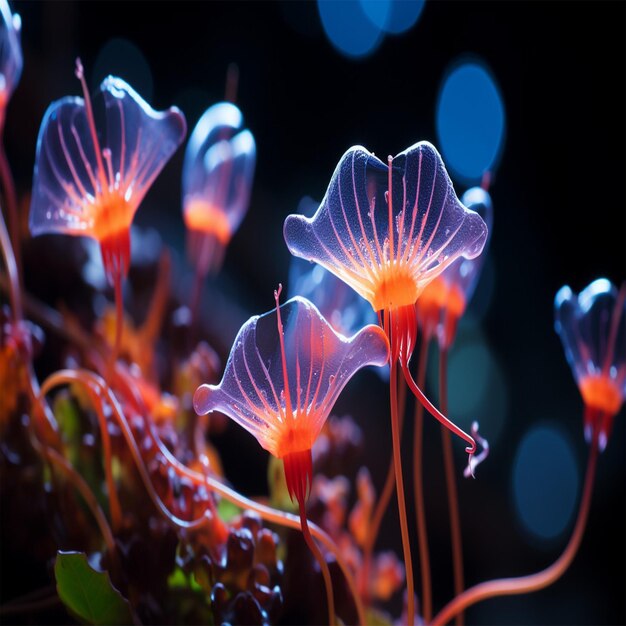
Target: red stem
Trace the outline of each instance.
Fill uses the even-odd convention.
[[[16,266],[18,285],[21,285],[22,268],[21,265],[21,243],[20,236],[19,217],[17,207],[17,199],[14,181],[5,151],[3,137],[3,128],[0,126],[0,179],[3,189],[3,195],[9,218],[9,227]]]
[[[116,311],[116,327],[114,344],[112,352],[110,356],[109,370],[107,378],[110,382],[113,377],[115,369],[115,364],[120,353],[122,340],[124,318],[122,288],[122,277],[121,270],[117,268],[113,276],[114,295]]]
[[[414,491],[421,575],[422,581],[422,615],[424,620],[427,624],[432,617],[432,587],[430,569],[430,561],[425,513],[422,464],[423,434],[423,426],[424,406],[419,402],[415,402],[414,444],[413,451],[414,473]],[[425,383],[427,359],[429,343],[429,338],[425,333],[422,338],[418,360],[418,386],[423,387]]]
[[[449,430],[442,426],[441,431],[445,474],[449,512],[452,549],[454,581],[454,591],[456,597],[463,593],[464,585],[462,539],[461,532],[459,507],[451,437]],[[442,348],[440,352],[439,369],[439,385],[440,389],[439,400],[442,412],[446,414],[448,410],[447,383],[447,359],[448,353],[447,348]],[[456,626],[463,626],[464,620],[463,612],[460,612],[456,617]]]
[[[5,223],[4,218],[0,210],[0,248],[3,254],[4,260],[9,281],[9,290],[11,305],[13,322],[18,324],[22,319],[22,305],[18,266],[17,265],[16,258]]]
[[[442,626],[448,622],[460,612],[481,601],[498,596],[522,594],[540,590],[553,583],[561,577],[573,560],[580,546],[586,525],[592,496],[598,453],[597,439],[598,433],[596,429],[591,444],[584,486],[577,519],[573,533],[564,551],[554,563],[543,570],[534,574],[521,577],[498,579],[482,583],[468,589],[448,603],[433,620],[432,626]]]
[[[361,574],[361,588],[366,604],[370,603],[369,590],[369,579],[371,568],[371,563],[373,551],[383,518],[389,504],[395,485],[394,462],[393,453],[390,458],[388,470],[383,489],[377,502],[372,516],[363,550],[363,566]],[[400,383],[398,392],[399,394],[399,426],[400,438],[402,435],[406,402],[406,396],[407,386]]]
[[[403,372],[406,380],[411,390],[417,398],[431,414],[434,417],[444,426],[452,432],[466,441],[469,445],[465,450],[470,455],[474,454],[476,450],[476,444],[473,438],[453,423],[434,406],[415,382],[409,369],[407,360],[403,359],[401,363]]]
[[[394,463],[394,467],[402,543],[406,573],[407,591],[407,610],[408,622],[411,626],[414,624],[415,608],[414,587],[413,570],[407,519],[401,459],[401,453],[398,410],[397,383],[397,373],[398,363],[394,358],[390,363],[390,394],[392,438]]]
[[[301,525],[303,536],[308,546],[318,563],[324,580],[328,606],[328,623],[332,626],[336,624],[335,616],[334,597],[331,578],[329,569],[325,559],[311,535],[308,524],[304,502],[304,498],[298,499]]]

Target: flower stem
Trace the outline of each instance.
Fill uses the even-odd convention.
[[[389,504],[395,485],[394,463],[393,454],[390,458],[388,470],[384,485],[379,498],[376,504],[369,526],[363,549],[363,567],[361,575],[361,591],[364,596],[367,604],[370,600],[369,595],[369,579],[371,568],[371,563],[373,551],[383,518]],[[399,425],[400,437],[402,434],[406,402],[407,385],[399,379],[399,387],[398,391],[399,397]]]
[[[591,444],[584,486],[577,519],[572,535],[564,551],[554,563],[539,572],[526,576],[493,580],[484,582],[468,589],[448,603],[434,618],[431,626],[443,626],[462,611],[475,604],[486,599],[501,596],[522,594],[540,590],[550,585],[560,578],[572,562],[580,546],[586,525],[591,501],[598,455],[598,448],[597,443],[598,431],[595,430]]]
[[[398,363],[393,359],[390,363],[390,394],[392,437],[395,476],[399,515],[407,584],[407,605],[408,625],[413,626],[415,614],[414,581],[406,509],[401,460],[401,454],[398,409],[397,386],[397,371]]]
[[[445,475],[447,490],[452,550],[454,582],[454,591],[456,597],[462,593],[464,586],[463,561],[462,541],[458,497],[455,475],[455,471],[450,431],[441,425],[441,432]],[[448,351],[446,347],[442,347],[440,351],[439,366],[439,401],[442,413],[447,414],[448,410],[447,383],[447,363]],[[463,626],[464,620],[463,612],[460,612],[456,617],[456,626]]]
[[[416,402],[415,407],[413,460],[414,466],[414,492],[420,563],[420,568],[422,583],[422,617],[427,624],[432,616],[432,587],[430,569],[430,562],[424,502],[424,491],[422,465],[423,433],[423,426],[424,408],[421,402]],[[418,359],[418,387],[423,388],[425,383],[427,359],[429,343],[429,338],[425,333],[422,337]]]
[[[9,218],[9,226],[11,237],[11,243],[14,251],[14,255],[18,285],[21,285],[22,268],[21,265],[21,246],[19,217],[17,207],[17,198],[13,176],[9,165],[4,146],[3,128],[0,127],[0,181],[2,184],[3,190],[2,194]]]
[[[22,305],[20,285],[19,274],[16,258],[5,223],[4,218],[0,210],[0,248],[2,252],[9,281],[9,291],[13,321],[16,323],[22,320]]]
[[[307,520],[304,499],[299,499],[299,508],[302,531],[305,541],[318,563],[324,580],[328,606],[328,617],[330,626],[335,626],[336,622],[335,617],[334,597],[333,593],[332,582],[328,566],[324,557],[312,537],[310,531]]]

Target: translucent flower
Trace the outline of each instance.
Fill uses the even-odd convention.
[[[78,60],[76,73],[83,86],[84,98],[66,97],[51,104],[44,116],[38,137],[30,218],[31,234],[58,233],[90,236],[99,242],[107,275],[112,283],[116,276],[125,276],[128,270],[130,253],[130,225],[141,202],[154,180],[182,141],[186,131],[185,117],[176,107],[156,113],[125,81],[110,76],[104,80],[92,103],[84,80],[82,66]]]
[[[487,237],[487,226],[478,214],[466,208],[458,199],[439,153],[429,142],[419,142],[385,163],[361,146],[352,147],[344,154],[336,168],[322,203],[312,218],[296,215],[289,215],[284,224],[284,238],[292,254],[318,263],[339,277],[367,300],[379,315],[390,343],[392,396],[396,394],[394,364],[399,362],[408,385],[414,394],[434,417],[469,444],[468,453],[473,453],[476,447],[473,439],[447,419],[425,396],[413,379],[408,365],[416,343],[417,327],[415,303],[425,287],[459,257],[474,258],[481,253]]]
[[[346,335],[353,333],[368,324],[377,323],[377,318],[369,303],[344,282],[318,264],[307,261],[298,257],[292,256],[289,269],[289,295],[294,296],[298,295],[308,299],[313,302],[320,312],[330,323],[338,333]],[[305,196],[301,201],[298,207],[298,213],[309,217],[315,213],[319,203]]]
[[[336,333],[311,302],[297,296],[279,307],[276,292],[276,310],[250,319],[241,328],[235,340],[220,385],[200,385],[194,396],[194,406],[199,415],[218,410],[227,415],[253,435],[264,449],[283,460],[289,493],[300,502],[304,500],[311,483],[311,448],[341,391],[355,372],[367,365],[384,365],[388,358],[388,343],[382,330],[377,326],[368,326],[349,338]]]
[[[472,259],[462,258],[457,259],[436,278],[427,285],[416,303],[418,319],[426,338],[437,334],[441,347],[449,347],[454,339],[458,323],[472,297],[486,258],[485,248],[482,254]],[[461,201],[469,209],[479,214],[487,224],[488,237],[484,247],[488,245],[492,227],[493,215],[492,201],[489,193],[480,187],[473,187],[466,191]]]
[[[555,300],[555,328],[562,341],[566,356],[578,385],[585,405],[585,435],[589,443],[596,435],[600,451],[605,448],[615,414],[621,409],[626,391],[626,282],[619,291],[608,279],[597,279],[576,296],[567,285],[558,290]]]
[[[0,121],[4,120],[4,112],[9,100],[19,81],[23,66],[23,59],[20,40],[21,20],[19,14],[11,14],[10,8],[6,0],[0,0]]]
[[[285,220],[284,231],[285,239],[292,254],[317,262],[343,280],[369,302],[375,311],[384,311],[390,315],[389,326],[396,326],[396,332],[386,331],[391,335],[392,358],[397,359],[402,353],[404,361],[408,361],[415,343],[415,318],[414,305],[425,286],[460,256],[473,258],[480,254],[487,237],[487,228],[480,216],[464,207],[457,198],[439,153],[429,142],[419,142],[385,163],[360,146],[350,148],[340,160],[321,205],[312,219],[292,214]]]
[[[233,234],[239,226],[248,208],[256,157],[256,147],[252,133],[243,127],[243,114],[234,104],[223,102],[211,107],[203,114],[191,135],[186,149],[183,171],[183,213],[189,236],[189,253],[192,261],[201,274],[217,271],[221,265],[225,248]]]

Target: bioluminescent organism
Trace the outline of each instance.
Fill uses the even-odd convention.
[[[110,284],[114,286],[118,320],[114,358],[120,345],[122,324],[122,302],[121,285],[128,272],[130,260],[130,227],[137,209],[154,180],[183,140],[186,130],[186,123],[182,112],[174,107],[162,112],[156,112],[123,80],[113,77],[105,78],[92,102],[88,92],[81,62],[77,60],[76,75],[81,82],[84,98],[66,97],[51,104],[45,113],[38,137],[29,223],[32,234],[54,233],[89,236],[99,242],[106,274]]]
[[[287,216],[284,227],[285,240],[292,254],[318,263],[339,277],[367,300],[379,315],[390,341],[392,362],[399,361],[412,389],[424,401],[423,394],[414,388],[408,366],[415,344],[417,331],[415,303],[426,285],[440,274],[459,257],[474,258],[480,254],[487,237],[487,226],[479,215],[463,206],[456,196],[442,160],[435,148],[427,142],[420,142],[388,161],[388,166],[361,146],[353,147],[345,153],[336,168],[325,196],[316,214],[311,219],[298,215]],[[429,402],[428,409],[441,421],[452,426]],[[471,438],[463,433],[467,441],[473,445]]]
[[[472,297],[486,258],[485,248],[482,254],[472,259],[461,258],[456,260],[425,288],[416,303],[418,320],[425,336],[429,338],[436,334],[441,347],[449,348],[454,340],[458,323]],[[489,193],[480,187],[473,187],[464,193],[461,202],[471,210],[476,212],[484,219],[488,229],[488,237],[484,247],[487,247],[492,228],[493,214],[492,202]]]
[[[449,71],[442,84],[438,98],[436,113],[436,128],[440,148],[453,175],[468,185],[480,183],[485,173],[494,171],[501,155],[506,125],[504,103],[495,79],[484,63],[475,61],[468,61],[457,64]]]
[[[7,0],[0,0],[0,128],[4,123],[5,111],[9,100],[20,79],[23,65],[23,58],[20,40],[21,20],[20,15],[11,13]]]
[[[221,265],[225,249],[233,234],[239,226],[248,208],[256,157],[256,146],[252,133],[245,128],[241,111],[233,103],[223,102],[211,106],[202,116],[191,134],[186,150],[183,170],[182,189],[183,212],[188,234],[188,253],[197,273],[202,277],[218,271]]]
[[[308,299],[313,303],[339,334],[350,335],[368,324],[375,324],[378,320],[369,303],[344,282],[318,264],[311,263],[298,257],[292,255],[289,268],[289,293],[290,297],[298,295]],[[300,202],[298,208],[298,213],[309,217],[313,215],[320,204],[305,196]],[[383,371],[380,367],[376,369]]]
[[[7,0],[0,0],[0,181],[2,185],[2,196],[9,219],[9,226],[12,244],[15,252],[17,266],[18,280],[20,280],[21,270],[21,260],[19,230],[19,219],[17,209],[17,201],[14,181],[5,152],[3,139],[6,111],[10,99],[19,81],[23,65],[23,59],[20,39],[21,19],[19,15],[11,13]]]
[[[585,436],[589,443],[596,442],[601,451],[605,449],[611,430],[613,419],[623,404],[626,393],[626,282],[619,291],[608,279],[597,279],[576,296],[568,286],[562,287],[555,296],[555,329],[561,338],[567,359],[573,372],[585,405]]]
[[[390,382],[392,434],[395,472],[408,588],[408,616],[411,624],[414,614],[413,580],[400,455],[397,388],[398,363],[411,390],[437,419],[468,442],[470,455],[475,451],[475,441],[451,422],[433,406],[413,380],[409,365],[417,334],[415,303],[426,285],[459,257],[473,258],[479,255],[487,238],[487,227],[479,215],[467,209],[458,199],[439,153],[429,142],[420,142],[384,163],[361,146],[352,147],[344,154],[336,168],[325,196],[316,214],[311,218],[294,215],[287,217],[284,226],[285,239],[292,254],[317,262],[346,282],[368,301],[376,311],[390,342]]]
[[[378,326],[370,325],[348,339],[336,333],[311,302],[297,296],[279,307],[279,289],[275,294],[276,310],[260,316],[254,316],[243,325],[234,342],[221,382],[217,385],[201,385],[194,394],[194,407],[199,415],[219,410],[229,416],[254,436],[262,447],[283,461],[289,495],[298,502],[303,533],[323,572],[328,595],[330,620],[334,622],[332,591],[327,567],[309,532],[306,518],[305,505],[312,479],[312,447],[338,396],[351,377],[361,368],[368,365],[384,365],[389,357],[389,347],[384,333]]]
[[[540,590],[555,582],[569,567],[576,555],[583,537],[590,508],[598,456],[606,447],[614,416],[623,404],[626,391],[626,282],[618,290],[608,279],[597,279],[576,296],[567,285],[558,290],[555,299],[555,327],[562,340],[566,355],[581,393],[585,406],[585,436],[590,445],[587,467],[574,528],[565,549],[551,565],[531,575],[491,580],[476,585],[455,596],[432,620],[433,626],[442,626],[473,604],[493,597],[528,593]],[[525,511],[526,521],[531,522],[540,534],[549,535],[559,529],[554,520],[545,520],[543,511]],[[569,496],[560,493],[561,503],[558,512],[560,517],[564,509],[571,508],[571,486]],[[537,505],[535,497],[517,493],[515,498],[526,506],[530,503]],[[527,454],[523,445],[518,456],[536,462],[537,453]],[[516,468],[516,490],[519,482],[520,470]],[[571,458],[564,461],[571,469],[574,465]],[[560,453],[563,458],[571,457],[571,452]],[[563,489],[563,483],[559,482],[559,489]]]

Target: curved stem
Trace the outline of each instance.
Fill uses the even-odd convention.
[[[424,491],[422,465],[423,433],[423,426],[424,408],[421,402],[416,402],[415,407],[413,460],[414,466],[414,487],[415,507],[419,548],[420,566],[422,585],[422,615],[426,624],[432,617],[432,589],[428,540],[424,501]],[[425,332],[422,336],[418,361],[418,384],[421,389],[425,383],[428,351],[430,339]]]
[[[434,406],[415,382],[408,367],[408,361],[402,360],[401,366],[406,380],[411,390],[417,398],[431,414],[434,417],[444,426],[452,432],[466,441],[470,445],[464,450],[470,455],[474,454],[476,450],[476,444],[473,438],[453,423]]]
[[[144,485],[156,507],[173,527],[191,530],[198,529],[210,521],[207,517],[203,516],[195,520],[187,521],[177,517],[169,511],[155,490],[146,467],[141,456],[139,449],[126,419],[117,400],[101,378],[89,372],[78,370],[61,370],[50,377],[55,376],[54,381],[55,385],[74,382],[84,384],[89,391],[89,385],[93,384],[106,394],[128,445]],[[48,378],[44,383],[42,388],[49,392],[53,386]]]
[[[597,439],[598,433],[596,429],[591,445],[584,486],[577,519],[573,533],[564,551],[554,563],[543,570],[534,574],[520,577],[491,580],[477,585],[468,589],[448,603],[435,617],[432,622],[432,626],[442,626],[462,611],[483,600],[499,596],[524,594],[540,590],[550,585],[563,575],[573,560],[578,550],[584,533],[589,511],[593,489],[598,453]]]
[[[9,289],[12,313],[14,324],[22,320],[22,303],[21,298],[19,272],[14,252],[9,235],[7,230],[2,212],[0,210],[0,246],[4,259],[9,281]]]
[[[99,505],[95,496],[86,482],[82,477],[69,463],[64,457],[51,448],[39,445],[43,448],[43,455],[46,460],[60,469],[79,492],[95,519],[103,537],[115,568],[119,571],[116,547],[111,529],[101,508]]]
[[[363,549],[363,568],[361,574],[361,582],[360,587],[365,598],[366,604],[369,604],[369,579],[371,568],[371,563],[373,551],[383,518],[389,504],[395,485],[394,463],[393,454],[390,458],[388,470],[384,485],[379,498],[377,502],[371,519]],[[398,390],[399,398],[398,402],[399,406],[399,426],[400,438],[402,435],[406,402],[406,394],[407,388],[406,384],[401,383]]]
[[[413,571],[407,519],[401,460],[401,452],[398,413],[397,392],[397,361],[392,360],[390,364],[390,394],[392,438],[397,497],[402,541],[406,573],[407,589],[407,606],[408,624],[414,625],[415,606]]]
[[[266,521],[288,528],[301,529],[301,520],[293,514],[278,510],[251,500],[233,490],[212,477],[207,477],[206,482],[212,490],[240,508],[247,509],[257,513]],[[353,577],[339,549],[330,536],[314,523],[307,522],[312,536],[320,542],[335,558],[345,578],[354,600],[359,622],[362,626],[367,625],[365,611],[362,603]],[[196,473],[186,468],[185,475],[190,478]]]
[[[312,537],[308,525],[305,508],[304,499],[299,499],[299,508],[302,531],[305,541],[318,563],[324,580],[325,587],[328,606],[328,617],[330,626],[336,626],[335,614],[334,597],[331,578],[328,566],[324,557]]]
[[[149,434],[166,460],[180,476],[184,476],[197,485],[203,485],[240,508],[250,510],[259,514],[264,520],[284,527],[301,530],[301,522],[299,517],[292,514],[277,510],[244,497],[212,476],[206,476],[187,467],[178,461],[162,442],[151,421],[146,416],[145,420]],[[196,529],[204,519],[187,522],[174,517],[164,506],[152,486],[144,464],[129,426],[113,393],[100,377],[89,372],[85,372],[108,398],[141,476],[148,490],[150,496],[157,499],[155,504],[167,520],[179,526]],[[365,612],[352,575],[338,547],[324,531],[313,523],[309,523],[310,532],[335,558],[345,578],[354,600],[360,624],[366,625]],[[132,401],[140,402],[138,395],[133,394]],[[143,410],[142,415],[148,415]]]
[[[3,128],[0,128],[0,180],[2,184],[4,200],[9,218],[9,225],[17,272],[18,285],[21,285],[21,277],[22,273],[21,260],[21,246],[19,222],[19,217],[17,207],[17,198],[14,181],[5,151]]]
[[[462,541],[458,497],[455,476],[455,471],[450,431],[442,426],[441,431],[445,474],[449,512],[452,550],[454,582],[454,593],[457,597],[463,592],[464,584]],[[448,412],[447,383],[447,359],[448,351],[445,347],[440,350],[439,369],[439,401],[441,410],[444,414]],[[456,626],[463,626],[464,620],[463,612],[460,612],[456,617]]]
[[[98,419],[102,442],[104,461],[104,467],[105,477],[109,499],[110,514],[113,527],[116,530],[120,530],[122,517],[120,504],[113,476],[112,465],[112,457],[110,437],[108,429],[107,421],[96,393],[90,384],[88,380],[83,380],[79,372],[78,377],[83,383],[90,398]],[[39,393],[42,399],[55,387],[63,384],[75,382],[74,380],[64,375],[63,372],[58,372],[49,376],[44,382]]]

